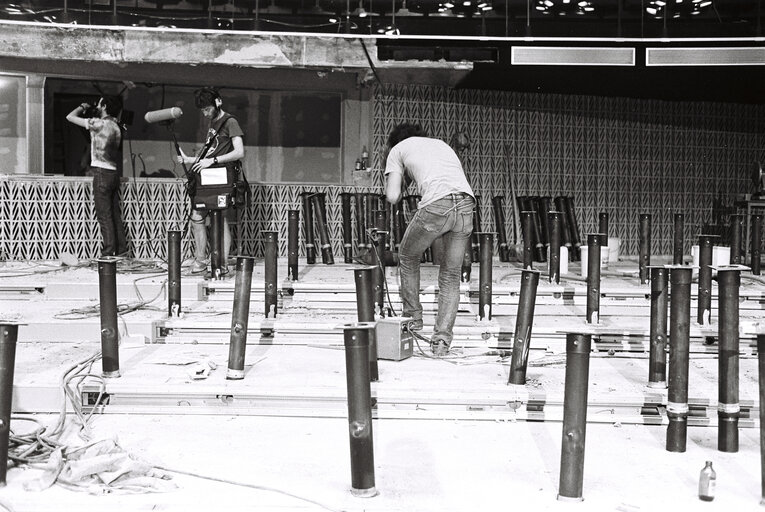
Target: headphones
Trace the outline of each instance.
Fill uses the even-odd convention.
[[[220,94],[216,89],[205,87],[194,91],[195,101],[196,107],[200,109],[210,106],[212,106],[219,109],[222,104],[222,100]]]

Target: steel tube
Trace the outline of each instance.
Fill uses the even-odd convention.
[[[499,244],[499,258],[501,262],[509,262],[509,248],[507,242],[504,211],[503,206],[504,196],[499,195],[492,198],[493,208],[496,228]]]
[[[215,209],[209,211],[211,229],[210,252],[210,257],[211,279],[216,280],[221,280],[224,273],[223,250],[223,221],[222,210]]]
[[[517,312],[512,355],[508,384],[525,385],[527,367],[537,290],[540,272],[531,268],[522,270],[519,302]]]
[[[315,242],[314,235],[314,225],[312,207],[312,198],[313,193],[307,192],[302,192],[301,194],[303,210],[303,220],[305,241],[306,261],[307,264],[315,264],[316,260]]]
[[[554,201],[556,208],[561,214],[561,245],[567,248],[569,259],[573,261],[572,254],[573,256],[573,247],[571,242],[570,229],[568,222],[568,216],[566,212],[567,208],[567,202],[565,196],[557,196]]]
[[[687,419],[689,411],[688,399],[689,353],[690,329],[690,293],[692,274],[692,268],[685,266],[670,266],[670,342],[669,375],[667,414],[669,421],[669,425],[667,430],[666,449],[671,452],[685,452],[687,437]]]
[[[493,233],[479,233],[480,241],[479,285],[479,319],[484,319],[491,320],[492,316],[492,287]]]
[[[314,217],[316,221],[318,229],[320,242],[320,247],[323,263],[329,265],[334,264],[334,257],[332,251],[331,242],[327,225],[326,214],[325,193],[315,193],[312,197],[312,202],[314,213]]]
[[[274,231],[263,231],[264,243],[264,260],[265,270],[264,274],[265,292],[264,313],[266,318],[276,318],[277,313],[278,291],[277,279],[278,269],[277,263],[278,247],[278,232]]]
[[[119,337],[117,313],[116,278],[116,258],[108,257],[98,260],[101,337],[102,371],[103,378],[115,378],[120,377],[119,364],[119,349],[118,345]]]
[[[533,212],[529,211],[521,211],[521,220],[523,244],[522,263],[523,269],[529,269],[533,268]]]
[[[473,232],[471,235],[471,261],[474,263],[480,263],[480,243],[478,233],[482,232],[481,226],[480,205],[480,195],[476,194],[475,197],[475,208],[473,214]]]
[[[663,389],[667,387],[666,374],[667,358],[666,354],[669,293],[668,286],[668,271],[665,267],[652,266],[650,270],[651,281],[650,326],[649,371],[648,386],[652,388],[659,388]]]
[[[404,234],[407,226],[404,216],[403,203],[400,201],[392,206],[393,225],[392,248],[393,251],[398,252]]]
[[[679,213],[673,215],[674,222],[673,227],[673,265],[679,265],[683,264],[684,242],[684,215]]]
[[[761,275],[761,244],[762,222],[762,215],[756,214],[751,216],[751,232],[750,236],[751,240],[751,259],[750,266],[753,275]]]
[[[549,221],[550,228],[549,245],[549,262],[548,266],[549,282],[560,283],[560,256],[562,221],[560,212],[555,211],[551,211],[547,213]]]
[[[471,274],[472,270],[471,241],[469,238],[466,242],[464,251],[460,277],[461,281],[466,283],[470,282]]]
[[[741,269],[746,267],[718,267],[717,279],[719,286],[719,311],[720,319],[718,325],[718,365],[719,369],[718,388],[718,451],[731,453],[739,451],[739,435],[738,428],[740,412],[739,395],[739,294]]]
[[[589,367],[591,340],[591,334],[568,333],[566,337],[566,359],[561,459],[558,500],[569,501],[582,501],[587,408]]]
[[[245,256],[237,257],[235,283],[230,336],[228,365],[226,378],[232,380],[244,379],[244,368],[251,292],[251,286],[254,263],[254,258]]]
[[[0,324],[0,487],[4,487],[6,483],[12,403],[16,347],[18,332],[18,325],[12,324]]]
[[[759,398],[759,433],[761,484],[761,499],[760,504],[765,506],[765,333],[757,335],[757,341]]]
[[[526,201],[527,201],[528,210],[532,212],[532,217],[533,221],[532,226],[532,232],[534,248],[534,261],[546,262],[545,245],[547,242],[546,238],[543,234],[542,225],[542,220],[540,214],[540,204],[538,196],[529,196]]]
[[[288,210],[288,278],[293,281],[297,281],[299,272],[298,267],[299,237],[299,210]]]
[[[181,289],[181,232],[177,230],[170,230],[168,233],[168,317],[173,318],[179,318],[181,311],[181,300],[182,296]]]
[[[340,193],[341,201],[342,227],[344,263],[353,263],[352,244],[353,238],[351,216],[351,198],[352,194],[347,192]]]
[[[361,252],[368,247],[367,242],[368,243],[366,229],[367,225],[366,221],[365,206],[364,207],[365,194],[361,193],[354,193],[355,201],[355,211],[356,223],[357,243],[358,251]]]
[[[641,284],[646,284],[648,281],[648,267],[650,266],[651,252],[651,214],[639,214],[639,278]]]
[[[568,225],[570,232],[572,248],[572,259],[575,261],[579,261],[580,257],[580,249],[581,245],[575,211],[574,204],[574,200],[573,196],[565,196],[566,211],[565,210],[568,221]]]
[[[742,262],[741,258],[742,248],[743,222],[743,215],[738,214],[730,215],[731,225],[730,258],[730,264],[741,264]]]
[[[357,497],[372,497],[376,495],[374,465],[373,435],[371,405],[372,403],[368,360],[369,344],[369,336],[375,325],[366,323],[346,325],[344,329],[344,338],[347,388],[348,418],[351,462],[351,493]]]
[[[586,319],[588,323],[599,323],[600,290],[601,275],[600,268],[601,248],[600,243],[601,238],[600,234],[587,234],[588,250],[588,262],[587,266],[588,270],[586,282],[587,283]]]
[[[375,273],[378,267],[372,266],[354,268],[354,276],[356,293],[357,309],[357,318],[359,322],[375,322],[375,310],[374,287]],[[374,382],[379,379],[378,355],[377,353],[376,334],[373,329],[369,334],[369,352],[368,356],[370,380]]]
[[[598,217],[598,233],[602,234],[600,242],[601,246],[608,246],[609,214],[606,212],[599,212]]]
[[[702,325],[711,323],[711,299],[712,277],[712,269],[713,249],[714,241],[720,237],[714,235],[699,235],[699,260],[697,322]]]
[[[546,256],[546,252],[550,242],[550,229],[548,213],[551,209],[551,197],[547,196],[537,197],[537,207],[538,217],[540,224],[540,236]]]

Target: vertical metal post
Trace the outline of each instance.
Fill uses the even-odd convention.
[[[115,378],[120,377],[119,364],[119,353],[118,342],[119,338],[117,312],[116,281],[116,258],[108,257],[106,258],[98,259],[100,312],[101,338],[102,366],[102,377],[107,378]]]
[[[762,222],[762,215],[758,214],[754,214],[751,218],[751,232],[750,236],[751,240],[751,263],[750,261],[751,270],[753,275],[761,275],[761,244]]]
[[[479,285],[479,319],[484,319],[491,320],[492,316],[492,282],[493,248],[493,233],[479,233],[480,241]]]
[[[711,299],[712,273],[713,247],[715,239],[719,239],[718,235],[699,235],[699,264],[698,291],[697,322],[702,325],[711,323]]]
[[[517,312],[511,363],[508,384],[525,385],[528,358],[537,290],[540,272],[532,269],[522,269],[519,303]]]
[[[354,268],[354,275],[357,305],[357,318],[359,322],[375,322],[375,317],[374,283],[375,275],[377,267],[373,266]],[[369,352],[368,356],[369,366],[369,373],[371,381],[378,381],[379,377],[378,359],[376,339],[376,333],[373,329],[369,334]]]
[[[566,338],[566,360],[561,460],[558,500],[565,501],[582,501],[584,460],[586,429],[586,425],[591,334],[567,333]]]
[[[673,265],[679,265],[683,264],[684,228],[684,214],[676,213],[673,218],[674,222],[673,237]]]
[[[307,192],[302,192],[301,194],[303,210],[303,219],[305,240],[306,260],[306,264],[315,264],[316,260],[316,256],[314,238],[314,227],[312,207],[312,199],[313,193]]]
[[[466,283],[470,281],[472,269],[471,242],[470,238],[466,242],[464,251],[460,277],[461,281]]]
[[[651,252],[651,214],[639,214],[639,278],[641,284],[646,284],[648,280],[648,266],[650,266]]]
[[[730,258],[730,264],[741,264],[742,262],[741,258],[742,248],[743,222],[743,215],[738,214],[730,215],[731,225]]]
[[[543,252],[546,258],[547,249],[549,248],[550,238],[550,230],[548,213],[551,209],[551,197],[547,196],[537,197],[537,215],[540,225],[540,238],[543,244]],[[541,260],[546,262],[546,259]]]
[[[351,465],[351,493],[356,497],[372,497],[378,494],[375,485],[373,437],[371,406],[372,402],[368,359],[369,345],[369,336],[375,325],[367,323],[358,323],[345,326],[344,331],[348,412]]]
[[[386,285],[385,270],[385,250],[386,240],[389,233],[386,228],[386,215],[384,210],[375,211],[375,231],[372,239],[373,247],[373,263],[375,266],[374,278],[375,302],[375,308],[380,317],[385,317],[385,289]]]
[[[298,281],[298,262],[299,240],[299,210],[288,210],[288,278],[293,281]]]
[[[480,263],[480,248],[479,233],[482,232],[481,226],[480,209],[480,195],[475,194],[475,208],[473,214],[473,232],[471,235],[471,246],[472,252],[471,261],[475,263]]]
[[[601,238],[600,234],[587,234],[588,248],[588,259],[587,288],[586,319],[588,323],[599,323],[600,290],[601,275],[600,268],[601,248],[600,243]]]
[[[533,233],[532,231],[533,225],[533,212],[529,211],[521,211],[521,220],[523,244],[522,263],[524,269],[528,269],[533,268],[533,241],[532,237]]]
[[[599,212],[598,221],[598,233],[602,234],[601,238],[600,243],[602,247],[608,246],[609,214],[606,212]]]
[[[499,246],[499,257],[500,261],[505,262],[509,261],[509,250],[507,242],[503,204],[504,196],[499,195],[492,198],[493,209],[497,234],[498,234]]]
[[[561,213],[557,211],[551,211],[547,213],[550,233],[549,236],[549,263],[548,268],[549,282],[560,283],[560,258],[561,236]]]
[[[322,263],[329,265],[334,264],[334,259],[327,225],[326,214],[325,193],[315,193],[312,197],[312,201],[314,214],[318,227],[322,258]]]
[[[181,232],[176,230],[170,230],[168,233],[168,318],[179,317],[181,312]]]
[[[689,353],[690,329],[690,292],[692,273],[692,268],[687,266],[670,266],[670,335],[669,378],[667,412],[669,423],[667,430],[666,449],[671,452],[685,452],[687,439],[687,419],[689,411],[688,399]]]
[[[0,487],[4,487],[6,482],[12,403],[16,346],[18,331],[18,325],[12,324],[0,324]]]
[[[581,244],[574,206],[574,200],[573,196],[565,196],[566,211],[565,210],[568,221],[568,225],[570,233],[572,248],[572,259],[575,261],[579,261]]]
[[[214,281],[222,279],[224,266],[223,257],[223,221],[222,210],[214,209],[209,211],[211,228],[210,253],[211,277]]]
[[[398,252],[404,234],[406,230],[406,223],[403,210],[403,203],[400,201],[392,206],[393,225],[392,248],[396,252]]]
[[[534,248],[534,261],[546,262],[545,245],[547,241],[546,237],[543,233],[542,224],[542,219],[540,215],[540,202],[538,196],[529,196],[527,199],[528,210],[532,212],[532,217],[533,221],[532,226],[532,232]]]
[[[360,253],[369,247],[368,242],[366,228],[367,228],[366,217],[366,211],[364,206],[365,194],[363,193],[355,193],[355,209],[356,223],[357,243],[358,249]]]
[[[340,194],[341,200],[342,223],[343,235],[343,245],[344,263],[352,263],[352,240],[353,238],[351,216],[351,198],[352,194],[347,192],[343,192]]]
[[[761,485],[761,498],[760,505],[765,505],[765,333],[757,335],[758,374],[759,394],[759,426]]]
[[[662,266],[653,266],[650,268],[651,284],[650,326],[649,371],[648,386],[652,388],[659,388],[663,389],[667,387],[666,377],[667,355],[666,357],[668,310],[669,299],[668,286],[668,270]]]
[[[278,269],[277,265],[278,243],[278,232],[274,231],[266,231],[262,233],[264,237],[265,291],[265,296],[264,313],[266,318],[276,318],[277,312],[278,293],[277,278]]]
[[[572,262],[574,260],[572,256],[573,254],[573,248],[570,233],[570,228],[568,224],[568,216],[566,212],[567,208],[567,202],[565,196],[557,196],[554,201],[557,211],[561,212],[561,240],[562,246],[566,247],[568,252],[569,258]]]
[[[739,437],[738,426],[740,413],[739,394],[739,300],[740,274],[741,270],[747,268],[742,266],[722,266],[717,268],[717,280],[719,284],[719,311],[720,319],[718,325],[718,364],[719,368],[718,387],[718,450],[724,452],[737,452],[739,448]]]
[[[230,380],[236,380],[243,379],[245,375],[244,368],[250,301],[252,276],[254,264],[254,258],[240,255],[237,259],[234,295],[230,336],[228,366],[226,378]]]

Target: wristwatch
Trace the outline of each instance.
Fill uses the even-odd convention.
[[[216,165],[218,164],[218,160],[217,156],[213,158],[213,164]]]

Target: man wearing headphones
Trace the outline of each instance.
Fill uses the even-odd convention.
[[[222,99],[217,90],[210,88],[203,88],[195,91],[195,105],[209,121],[205,144],[197,156],[186,156],[181,149],[177,159],[178,163],[191,165],[191,171],[198,173],[203,169],[214,166],[227,166],[239,163],[244,157],[243,132],[236,118],[222,110]],[[195,259],[191,269],[192,273],[202,273],[206,271],[209,260],[207,256],[207,227],[209,223],[209,217],[206,210],[193,209],[190,217],[195,246]],[[232,238],[230,224],[236,220],[236,214],[233,208],[227,208],[224,212],[223,254],[224,262],[227,262]]]

